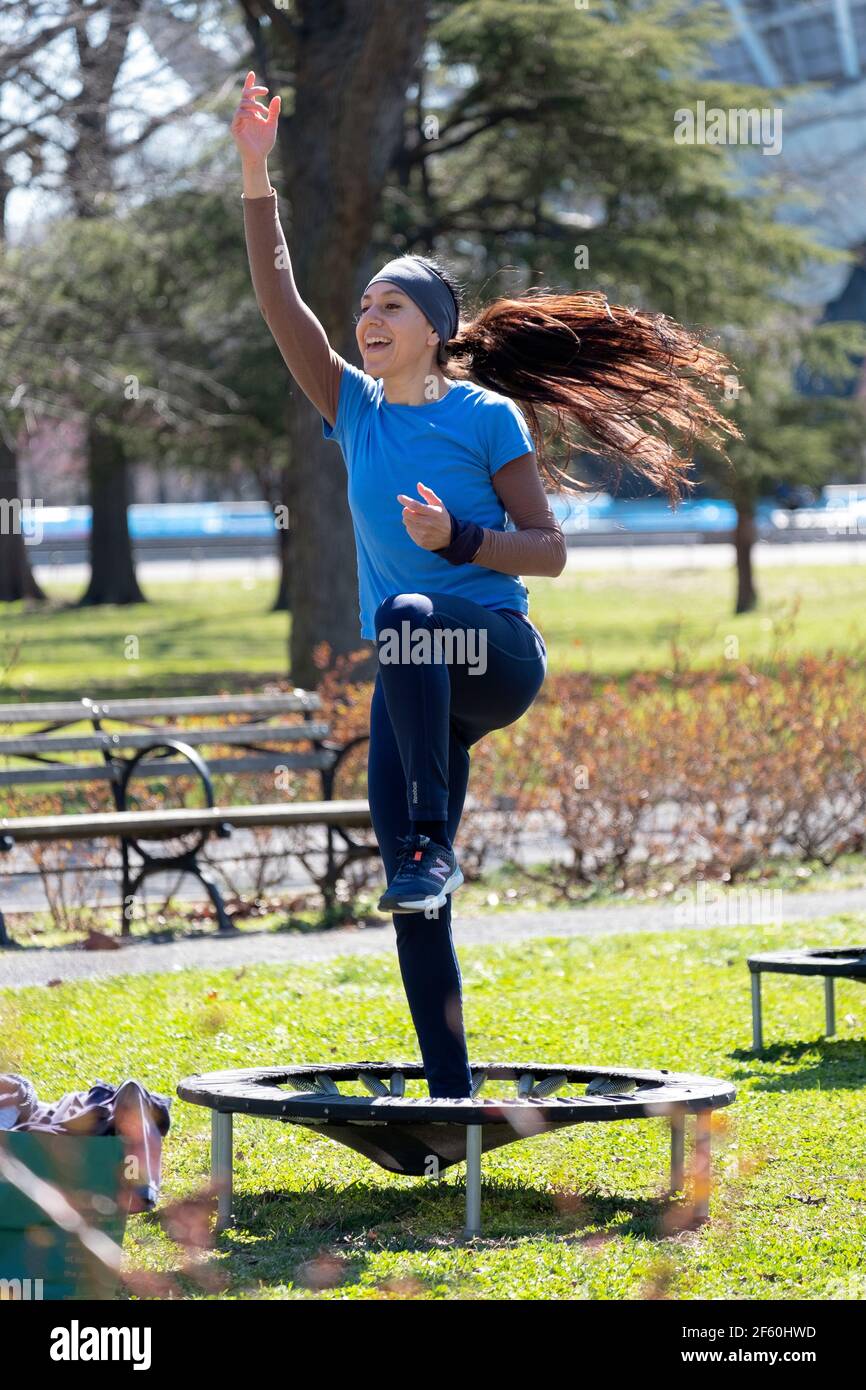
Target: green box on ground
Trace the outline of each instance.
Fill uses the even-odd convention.
[[[0,1176],[0,1282],[0,1297],[41,1299],[110,1299],[117,1293],[117,1275],[89,1252],[75,1234],[63,1230],[33,1201]],[[0,1134],[0,1145],[9,1156],[22,1162],[32,1173],[57,1187],[89,1224],[122,1245],[127,1214],[120,1202],[123,1181],[124,1142],[117,1136],[52,1135],[33,1132],[8,1132]]]

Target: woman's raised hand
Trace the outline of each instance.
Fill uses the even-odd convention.
[[[252,70],[247,73],[240,101],[232,120],[230,129],[242,161],[253,163],[266,160],[275,143],[281,103],[281,96],[275,96],[266,108],[257,98],[267,94],[268,87],[255,85],[255,74]]]

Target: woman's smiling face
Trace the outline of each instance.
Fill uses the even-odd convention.
[[[376,281],[362,295],[359,316],[356,323],[356,338],[363,357],[364,370],[373,377],[389,375],[426,364],[438,345],[438,336],[416,304],[397,286],[387,281]]]

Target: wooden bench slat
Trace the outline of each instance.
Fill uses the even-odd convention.
[[[282,803],[194,810],[185,808],[175,810],[96,813],[68,816],[0,818],[0,831],[22,841],[100,838],[108,836],[146,834],[170,835],[185,830],[204,828],[227,823],[238,828],[272,825],[328,824],[359,828],[371,827],[369,804],[363,800],[338,800],[300,803]]]
[[[295,770],[319,770],[332,767],[337,755],[329,750],[319,752],[301,753],[266,753],[232,758],[226,757],[206,761],[211,774],[262,772],[283,766]],[[26,768],[0,772],[0,786],[30,786],[59,784],[74,782],[111,783],[114,778],[109,768],[95,764],[88,766],[58,764],[54,767]],[[137,779],[189,776],[197,776],[196,771],[189,762],[152,760],[140,763],[136,773]]]
[[[193,746],[211,746],[280,741],[296,741],[328,737],[331,727],[325,722],[310,722],[284,726],[271,726],[264,724],[233,726],[223,729],[192,729],[170,726],[149,732],[124,732],[82,735],[35,734],[17,738],[0,738],[0,758],[33,754],[51,755],[56,752],[144,748],[164,737],[177,739]]]
[[[103,718],[129,719],[179,715],[189,716],[227,713],[272,714],[321,709],[321,698],[315,693],[296,688],[293,692],[270,696],[228,696],[90,700],[29,703],[0,704],[0,724],[89,720],[97,713]]]

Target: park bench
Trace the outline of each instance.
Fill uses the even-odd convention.
[[[334,799],[335,776],[346,755],[369,736],[365,733],[340,744],[331,739],[329,724],[314,716],[322,707],[317,694],[296,688],[290,692],[262,695],[64,701],[0,705],[0,800],[8,788],[39,788],[97,783],[109,784],[111,809],[64,814],[0,816],[0,859],[18,843],[119,839],[122,859],[121,934],[129,935],[135,896],[147,876],[168,870],[189,872],[200,880],[214,906],[219,932],[233,932],[217,884],[197,858],[210,836],[227,837],[236,829],[260,826],[326,826],[326,869],[319,883],[327,905],[334,902],[336,883],[349,861],[376,853],[376,847],[356,843],[347,831],[371,826],[368,801]],[[318,801],[244,805],[217,805],[213,781],[215,775],[251,775],[284,768],[319,773],[322,795]],[[129,798],[144,784],[192,776],[200,785],[204,806],[145,810],[129,809]],[[11,945],[0,911],[0,945]],[[42,726],[20,734],[8,731],[14,725]],[[141,842],[161,842],[163,852],[155,853]],[[89,733],[69,732],[83,722],[90,726]],[[208,760],[202,751],[210,747],[221,751]],[[208,724],[184,726],[183,720],[203,720]],[[176,852],[164,853],[168,841],[176,844]],[[287,714],[301,717],[287,724]],[[232,715],[238,722],[220,723]]]

